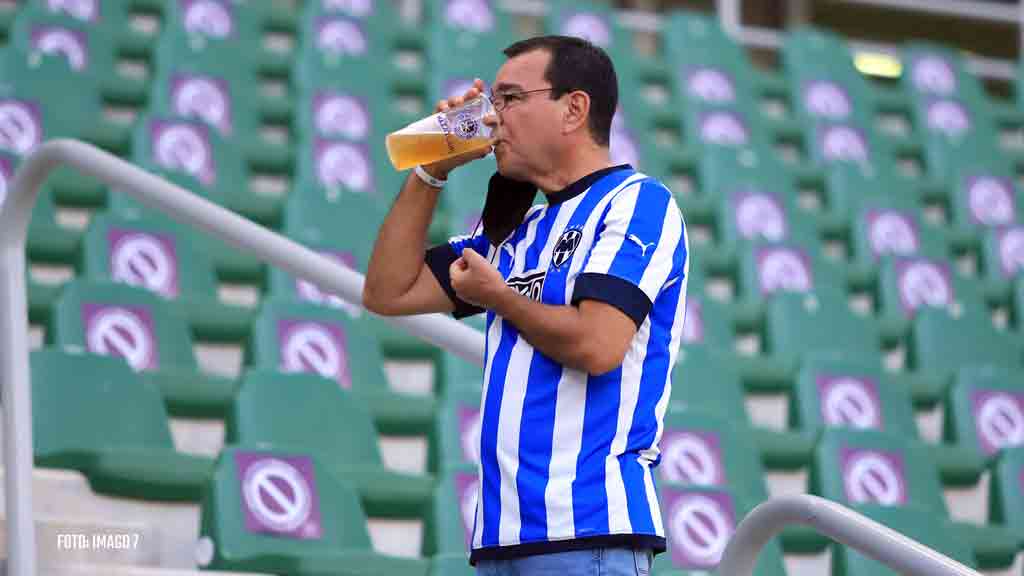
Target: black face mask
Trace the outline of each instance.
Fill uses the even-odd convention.
[[[515,180],[502,176],[499,172],[495,172],[490,179],[484,208],[481,219],[483,230],[491,244],[497,246],[507,238],[523,220],[527,212],[532,205],[537,192],[536,186],[532,183]]]

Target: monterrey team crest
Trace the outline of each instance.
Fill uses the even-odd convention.
[[[576,227],[565,231],[559,238],[554,248],[552,255],[552,265],[555,269],[561,267],[565,262],[569,261],[579,245],[582,238],[582,231]]]

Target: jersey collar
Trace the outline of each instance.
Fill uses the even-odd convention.
[[[559,191],[546,196],[549,205],[555,205],[566,201],[585,192],[596,182],[605,176],[615,171],[633,168],[628,164],[620,164],[620,165],[608,167],[591,173],[583,177]]]

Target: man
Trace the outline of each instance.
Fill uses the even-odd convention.
[[[551,36],[528,39],[510,46],[494,82],[492,100],[497,116],[485,120],[493,129],[498,173],[490,181],[482,231],[424,251],[427,229],[446,176],[460,165],[485,155],[487,150],[441,161],[410,175],[381,228],[368,269],[363,296],[367,309],[385,315],[449,312],[459,317],[487,310],[487,330],[480,440],[481,478],[470,559],[480,574],[646,575],[654,553],[665,551],[665,538],[652,472],[660,459],[658,446],[683,324],[688,264],[685,228],[680,211],[667,187],[625,165],[613,166],[609,158],[610,127],[617,104],[617,80],[610,58],[600,49],[578,38]],[[478,95],[484,87],[479,79],[466,94],[437,104],[440,112]],[[544,193],[547,203],[531,207],[536,187]]]

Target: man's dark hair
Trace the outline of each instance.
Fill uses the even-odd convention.
[[[618,101],[618,82],[612,61],[604,50],[581,38],[566,36],[551,35],[534,37],[514,43],[503,51],[506,57],[511,58],[536,50],[546,50],[551,57],[543,78],[553,86],[549,98],[556,99],[567,93],[578,90],[585,92],[590,96],[590,106],[588,126],[594,141],[605,147],[609,144],[612,119],[615,113]]]

